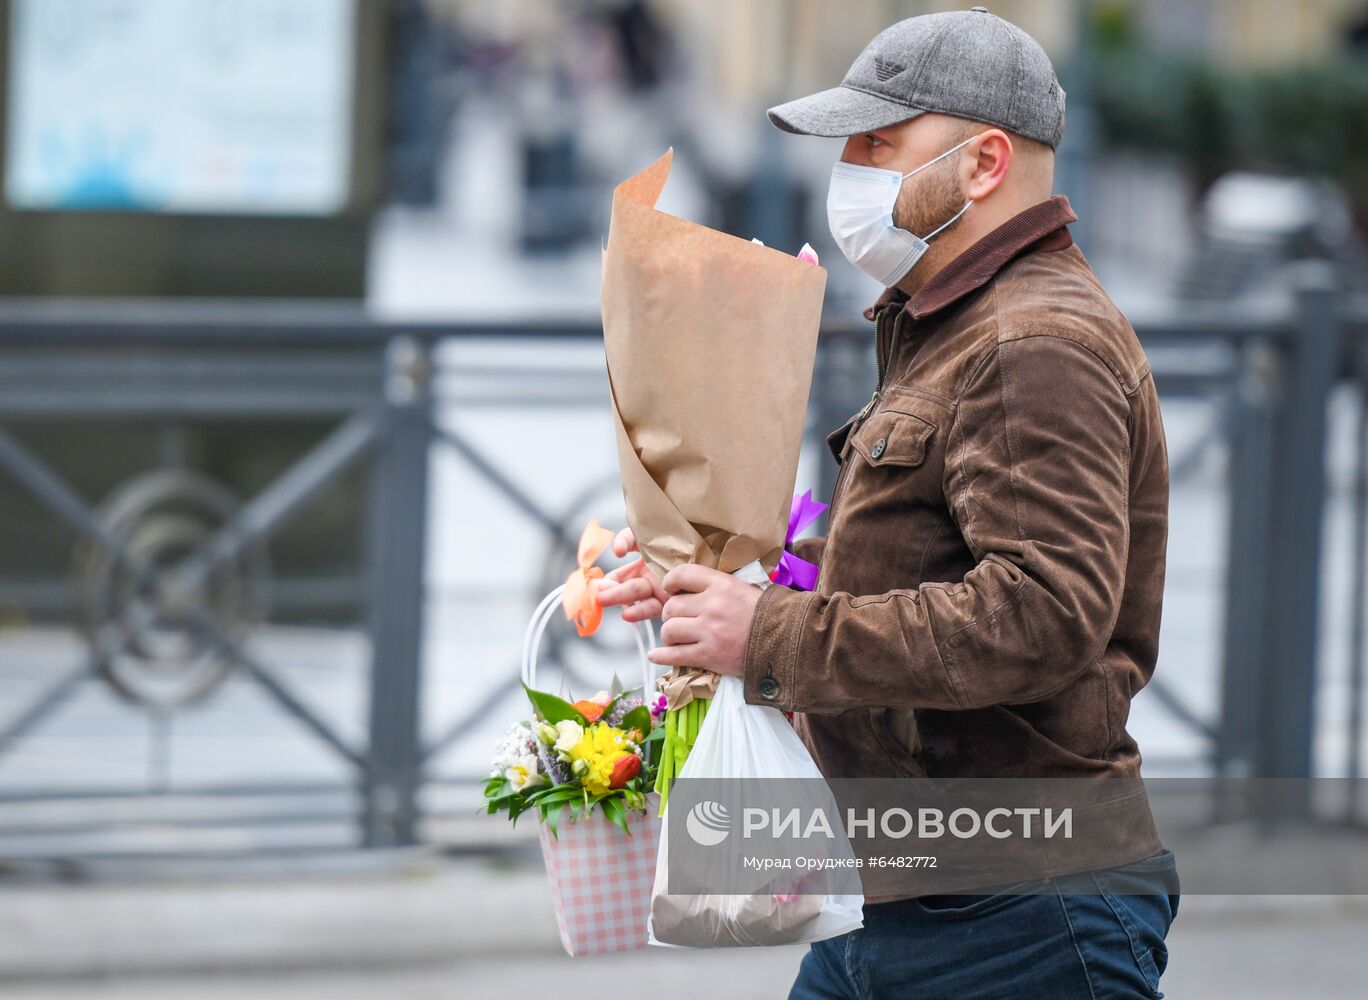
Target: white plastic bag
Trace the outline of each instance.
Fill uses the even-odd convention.
[[[794,893],[782,881],[793,882],[792,873],[776,873],[772,890],[744,895],[671,895],[668,891],[668,831],[676,800],[671,797],[661,835],[648,926],[650,943],[699,947],[779,945],[823,940],[862,927],[862,894],[826,895]],[[801,779],[793,785],[817,808],[827,808],[832,798],[811,756],[783,714],[775,709],[746,703],[740,678],[722,677],[695,743],[678,778]],[[842,830],[840,843],[849,850]]]

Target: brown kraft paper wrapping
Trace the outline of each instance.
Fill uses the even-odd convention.
[[[782,252],[661,212],[654,207],[668,176],[673,148],[649,167],[615,187],[603,267],[601,302],[606,356],[627,519],[649,568],[662,578],[674,566],[692,562],[730,573],[757,559],[770,573],[782,554],[804,427],[827,270]]]

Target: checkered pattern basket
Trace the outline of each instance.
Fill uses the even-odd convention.
[[[569,955],[576,956],[646,948],[647,927],[661,826],[657,795],[647,795],[645,815],[629,812],[630,837],[596,809],[574,824],[563,810],[556,839],[544,823],[540,829],[541,844],[562,944]]]
[[[647,794],[645,815],[627,812],[630,836],[604,816],[598,806],[577,822],[571,823],[567,808],[563,808],[557,822],[558,838],[542,823],[540,838],[562,943],[569,956],[607,953],[647,947],[647,928],[661,827],[658,795]],[[522,679],[530,687],[537,686],[537,653],[543,632],[558,608],[563,585],[550,592],[533,612],[523,643]],[[644,695],[654,691],[655,668],[645,654],[655,643],[655,633],[649,622],[637,622],[634,631],[641,663]]]

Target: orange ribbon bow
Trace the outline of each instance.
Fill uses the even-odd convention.
[[[599,580],[605,576],[604,570],[592,564],[611,543],[616,533],[599,525],[596,518],[591,518],[584,530],[579,542],[577,558],[578,567],[567,576],[562,597],[562,605],[567,618],[575,623],[578,635],[582,637],[594,634],[602,621],[602,608],[597,599]]]

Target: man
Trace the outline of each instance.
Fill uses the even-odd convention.
[[[1051,197],[1054,151],[1064,132],[1064,98],[1046,53],[1020,29],[979,8],[907,19],[883,31],[861,53],[840,86],[770,109],[770,120],[789,132],[846,139],[831,179],[827,215],[845,256],[888,287],[864,315],[875,323],[878,381],[870,402],[827,439],[840,467],[825,537],[795,542],[794,552],[821,564],[815,591],[754,587],[713,569],[685,564],[656,582],[639,560],[614,571],[600,599],[632,621],[662,615],[658,664],[699,666],[743,678],[748,702],[796,711],[795,725],[827,778],[1139,778],[1140,752],[1125,727],[1131,697],[1151,677],[1157,655],[1167,533],[1168,466],[1157,395],[1144,352],[1068,234],[1074,216],[1065,197]],[[1156,997],[1179,895],[1172,853],[1162,848],[1142,787],[1102,804],[1105,836],[1087,845],[1093,864],[1038,872],[1047,894],[997,893],[867,900],[864,928],[810,948],[791,997]],[[635,546],[626,530],[614,546],[620,556]]]

